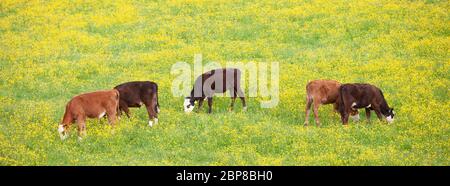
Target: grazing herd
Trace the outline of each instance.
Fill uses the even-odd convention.
[[[62,140],[67,138],[70,125],[77,122],[78,134],[79,139],[86,135],[86,118],[96,118],[100,119],[106,116],[110,124],[114,127],[123,112],[130,118],[130,112],[128,108],[146,106],[149,119],[148,123],[150,127],[158,122],[158,114],[160,111],[158,97],[158,86],[155,82],[147,81],[135,81],[121,84],[115,87],[111,90],[105,90],[81,94],[74,97],[67,103],[64,115],[62,121],[58,127],[58,132]],[[365,109],[367,120],[369,121],[372,109],[381,121],[384,117],[388,123],[392,123],[394,119],[394,109],[389,107],[381,90],[373,85],[357,83],[351,84],[342,84],[333,80],[315,80],[308,83],[306,87],[306,99],[305,120],[304,125],[307,126],[312,105],[316,124],[320,126],[318,111],[320,105],[325,104],[334,104],[334,111],[340,114],[343,125],[348,124],[349,117],[355,120],[359,120],[359,114],[358,109]],[[234,104],[237,97],[241,99],[244,111],[247,109],[245,96],[240,86],[241,76],[241,70],[234,68],[226,68],[212,70],[202,74],[196,80],[189,96],[185,98],[184,105],[184,110],[187,114],[195,108],[195,102],[198,102],[198,109],[201,109],[204,100],[208,100],[208,113],[212,112],[213,97],[215,93],[224,93],[228,91],[230,93],[231,103],[229,110],[233,110]]]

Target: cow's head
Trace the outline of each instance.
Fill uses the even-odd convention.
[[[351,117],[353,121],[359,121],[360,119],[360,118],[358,110],[351,110],[350,114],[350,118]]]
[[[394,117],[395,113],[393,108],[389,108],[387,114],[385,116],[388,123],[392,123],[394,121]]]
[[[186,97],[184,103],[184,110],[186,113],[190,113],[193,110],[195,106],[194,100],[189,97]]]
[[[65,140],[68,136],[68,133],[66,128],[64,124],[59,124],[58,128],[58,132],[60,136],[61,140]]]

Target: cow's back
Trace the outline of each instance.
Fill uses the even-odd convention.
[[[308,83],[306,87],[307,94],[311,96],[317,96],[321,98],[323,103],[326,104],[330,103],[334,103],[338,97],[340,84],[338,81],[332,80],[313,80]]]
[[[113,88],[120,92],[120,97],[121,99],[126,101],[127,102],[137,102],[141,101],[141,99],[142,95],[147,94],[147,95],[151,93],[156,92],[157,87],[156,83],[149,81],[132,81],[134,82],[129,82],[121,84]]]
[[[97,117],[100,113],[105,112],[106,109],[115,109],[118,104],[120,93],[116,90],[107,90],[92,92],[81,94],[72,98],[69,102],[66,108],[71,110],[75,115],[83,114],[89,117]]]

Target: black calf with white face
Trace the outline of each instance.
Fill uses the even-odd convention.
[[[194,99],[190,97],[186,97],[184,103],[184,111],[187,113],[191,112],[194,109],[195,105],[195,101]]]
[[[394,120],[395,113],[393,108],[389,108],[386,113],[383,113],[384,117],[385,115],[386,120],[388,123],[392,123]]]
[[[370,119],[370,113],[372,110],[376,113],[379,120],[383,120],[384,117],[388,123],[392,123],[394,120],[394,116],[395,114],[392,108],[389,107],[385,99],[382,91],[378,87],[368,84],[355,83],[351,84],[342,84],[339,89],[339,99],[340,97],[339,106],[339,111],[341,115],[341,119],[344,125],[348,123],[349,112],[355,110],[362,108],[365,108],[366,112],[366,116],[369,121]]]
[[[215,93],[223,93],[229,90],[231,97],[232,101],[231,105],[230,110],[232,110],[234,105],[235,100],[238,96],[241,100],[243,105],[243,109],[246,110],[245,97],[243,92],[240,87],[240,79],[241,73],[239,69],[231,68],[224,69],[217,69],[209,71],[197,77],[192,90],[190,96],[185,98],[183,107],[185,112],[188,113],[194,109],[195,105],[195,101],[198,101],[198,105],[199,109],[201,108],[204,100],[208,100],[208,113],[212,113],[212,98]]]

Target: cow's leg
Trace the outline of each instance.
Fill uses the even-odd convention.
[[[239,86],[236,90],[236,92],[237,96],[241,99],[243,107],[243,110],[246,111],[247,109],[245,98],[245,96],[243,92]]]
[[[78,136],[78,140],[82,140],[82,138],[86,136],[86,123],[85,125],[86,121],[85,122],[86,118],[87,117],[82,116],[78,116],[76,120],[77,120]]]
[[[231,101],[231,105],[230,106],[229,111],[233,111],[235,102],[237,95],[237,91],[235,90],[230,90]]]
[[[339,106],[344,108],[339,108],[339,110],[341,117],[342,124],[345,126],[348,124],[349,113],[351,112],[351,107],[347,105],[343,104]]]
[[[157,107],[157,103],[156,94],[152,93],[151,94],[147,94],[142,97],[141,99],[146,107],[148,113],[149,121],[148,123],[151,128],[154,124],[158,123],[157,113],[155,109]]]
[[[318,110],[321,103],[319,99],[315,99],[313,100],[314,106],[313,108],[315,120],[317,126],[320,126],[320,121],[318,115]]]
[[[370,122],[371,112],[372,111],[368,108],[365,108],[365,112],[367,121]]]
[[[155,107],[150,104],[148,105],[146,105],[147,110],[149,118],[149,122],[148,123],[151,128],[155,122],[155,125],[158,121],[156,113],[153,108]]]
[[[349,111],[344,111],[344,113],[341,113],[341,118],[343,125],[347,125],[348,123],[349,115]]]
[[[305,110],[305,119],[304,126],[308,126],[309,122],[309,117],[312,104],[313,101],[308,95],[306,99],[307,102]]]
[[[383,116],[380,110],[378,109],[374,109],[375,112],[379,120],[382,121],[383,120]]]
[[[208,113],[211,113],[212,111],[212,105],[213,101],[212,97],[208,97],[207,100],[208,98],[208,105],[209,109],[208,107]]]
[[[200,112],[203,105],[204,99],[206,99],[202,97],[198,102],[198,107],[197,111]]]
[[[115,112],[117,112],[115,108],[116,108],[115,105],[113,108],[112,106],[110,110],[109,108],[106,112],[108,119],[109,124],[113,127],[115,126],[117,118],[117,113]]]
[[[127,103],[121,100],[119,102],[119,106],[120,114],[119,112],[120,116],[122,113],[122,109],[126,114],[129,119],[130,118],[129,111],[129,109]]]

